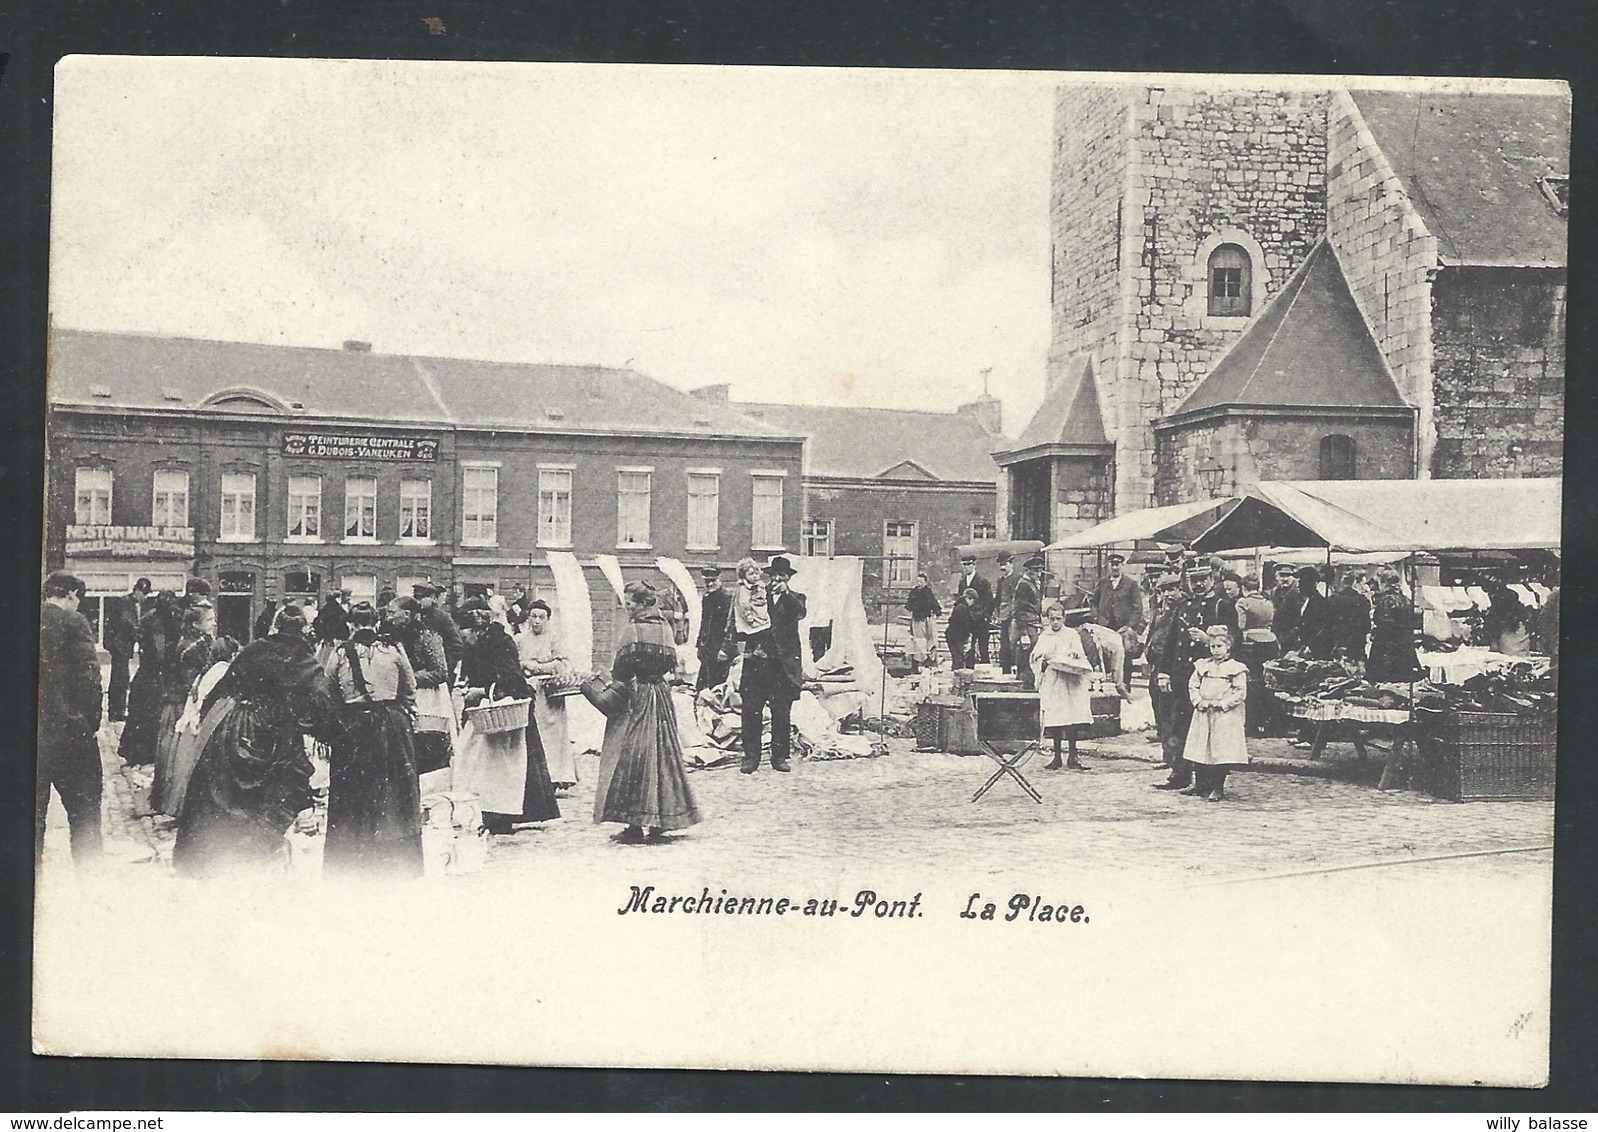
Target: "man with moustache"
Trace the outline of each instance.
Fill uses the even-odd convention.
[[[961,560],[961,572],[954,589],[956,600],[969,589],[977,591],[977,602],[973,605],[975,650],[978,663],[989,664],[990,650],[990,620],[994,603],[992,586],[976,569],[976,557],[971,554],[964,554]]]
[[[713,565],[703,567],[700,571],[704,589],[701,605],[700,623],[695,645],[699,666],[696,691],[718,687],[726,683],[732,660],[732,651],[730,647],[731,596],[722,585],[720,568]]]

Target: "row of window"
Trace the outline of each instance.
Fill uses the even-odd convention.
[[[463,467],[461,507],[463,546],[492,547],[498,544],[499,468],[492,466]],[[652,467],[617,468],[617,547],[648,549],[651,545]],[[552,466],[538,469],[538,545],[559,548],[572,546],[573,468]],[[719,550],[720,471],[704,468],[687,472],[687,550]],[[289,542],[322,543],[332,531],[324,506],[321,475],[290,475],[287,492],[287,538]],[[219,541],[230,542],[256,541],[256,475],[236,472],[221,476]],[[783,474],[752,472],[752,546],[761,549],[783,548]],[[345,479],[342,537],[344,542],[376,542],[378,483],[375,477],[351,476]],[[114,472],[107,467],[76,468],[74,521],[80,525],[111,525]],[[436,540],[430,479],[403,479],[399,493],[401,542],[426,543]],[[152,526],[190,527],[189,477],[185,471],[157,470],[152,481]]]
[[[884,584],[891,586],[908,586],[913,584],[919,569],[918,556],[918,525],[915,521],[891,520],[885,522],[883,538]],[[833,538],[834,520],[811,518],[802,522],[800,552],[807,556],[830,557],[833,552]],[[998,536],[994,522],[979,521],[971,523],[971,541],[991,541]]]

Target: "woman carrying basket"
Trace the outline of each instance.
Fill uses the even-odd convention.
[[[523,674],[516,645],[503,623],[494,620],[486,602],[474,601],[465,608],[477,631],[460,664],[460,681],[465,690],[466,707],[454,764],[453,789],[479,794],[485,826],[492,834],[510,834],[515,824],[555,820],[561,816],[546,760],[536,717],[528,710],[524,722],[506,731],[486,706],[496,701],[532,699],[532,689]]]
[[[628,688],[625,708],[608,719],[598,775],[595,806],[595,823],[619,822],[625,826],[616,840],[631,842],[660,840],[665,832],[689,827],[702,820],[686,779],[668,676],[675,672],[678,658],[671,621],[656,607],[656,590],[646,582],[634,581],[625,590],[629,622],[620,635],[611,674]]]

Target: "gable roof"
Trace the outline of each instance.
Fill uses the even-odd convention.
[[[805,460],[806,474],[840,478],[992,483],[999,474],[991,453],[1005,444],[1004,436],[987,431],[971,413],[940,412],[829,406],[734,402],[732,408],[778,430],[808,438]]]
[[[1563,266],[1567,261],[1568,220],[1557,213],[1544,196],[1538,181],[1548,175],[1568,176],[1570,165],[1570,103],[1567,95],[1514,92],[1444,92],[1352,90],[1352,96],[1373,137],[1438,244],[1444,261],[1456,264],[1536,266]]]
[[[1055,383],[1010,451],[1017,452],[1042,446],[1061,445],[1108,445],[1091,360],[1084,357],[1074,362],[1063,377]]]
[[[328,417],[561,433],[672,434],[752,438],[782,437],[784,433],[631,370],[597,366],[540,365],[383,354],[370,352],[56,329],[51,335],[48,392],[51,403],[170,410],[236,407],[219,402],[241,397],[261,402],[252,409]]]
[[[1333,249],[1323,237],[1293,274],[1172,416],[1227,406],[1401,409],[1407,407],[1357,306]]]

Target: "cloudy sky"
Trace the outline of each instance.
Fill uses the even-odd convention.
[[[682,387],[729,381],[737,398],[946,409],[979,393],[985,367],[1014,434],[1040,400],[1049,327],[1048,179],[1054,78],[1039,74],[74,57],[57,69],[51,308],[57,326],[323,346],[364,338],[380,351],[532,361],[626,364]]]

